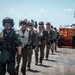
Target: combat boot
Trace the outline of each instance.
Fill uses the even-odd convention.
[[[40,60],[40,65],[42,65],[42,60]]]
[[[22,73],[22,75],[26,75],[26,73]]]

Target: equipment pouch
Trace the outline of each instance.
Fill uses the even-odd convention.
[[[1,53],[0,57],[0,61],[3,65],[4,64],[10,59],[10,54],[7,50],[3,50]]]

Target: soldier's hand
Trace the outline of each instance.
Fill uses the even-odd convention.
[[[21,57],[21,55],[18,55],[17,59],[18,63],[20,63]]]
[[[18,55],[21,55],[22,47],[20,46],[18,46]]]
[[[32,48],[35,49],[36,47],[35,43],[34,45],[33,43]]]
[[[41,45],[41,42],[39,40],[38,45]]]

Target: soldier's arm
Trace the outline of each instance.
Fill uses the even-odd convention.
[[[3,31],[1,31],[0,34],[0,52],[2,50],[2,46],[3,40]]]
[[[21,55],[22,47],[22,43],[20,39],[20,35],[18,34],[16,34],[17,46],[18,51],[18,55]]]
[[[33,37],[34,41],[35,46],[37,43],[37,31],[35,31],[34,34],[34,39]]]
[[[38,32],[34,31],[33,42],[32,46],[34,50],[36,48],[37,44],[37,33]]]
[[[48,32],[47,30],[46,32],[46,40],[48,40],[49,39]]]
[[[23,46],[18,46],[18,55],[21,55],[22,47]]]
[[[32,40],[32,38],[30,30],[29,29],[29,34],[28,43],[31,44]]]
[[[50,30],[50,40],[53,40],[53,32],[54,31]]]

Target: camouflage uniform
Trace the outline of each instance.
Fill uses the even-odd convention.
[[[15,33],[14,29],[11,28],[14,26],[14,22],[13,19],[12,19],[8,17],[7,17],[3,19],[3,24],[4,28],[1,33],[0,36],[0,46],[1,50],[0,48],[1,53],[0,60],[1,58],[0,63],[0,75],[5,75],[6,71],[6,67],[7,65],[7,70],[10,75],[15,75],[15,57],[16,51],[16,47],[19,48],[22,44],[21,40],[20,40],[18,35]],[[20,54],[19,56],[21,56]],[[21,50],[21,49],[20,48],[20,50]]]
[[[33,49],[35,49],[37,41],[37,37],[36,33],[37,33],[35,29],[34,31],[33,24],[33,23],[29,21],[28,24],[28,28],[30,31],[30,36],[31,34],[30,40],[30,44],[28,52],[28,64],[27,65],[29,71],[30,69],[32,59]]]
[[[57,36],[57,30],[58,29],[54,28],[55,32],[54,42],[55,44],[55,48],[54,46],[55,52],[57,52],[57,39],[58,41]]]
[[[28,25],[27,19],[22,19],[19,24],[21,27],[21,28],[18,32],[18,33],[20,36],[20,38],[22,42],[22,65],[21,69],[22,75],[26,75],[26,68],[27,60],[28,52],[29,48],[28,50],[30,44],[29,40],[30,42],[30,32],[27,28],[27,23]],[[18,73],[19,66],[17,67],[17,71]]]
[[[48,38],[46,46],[46,60],[47,60],[49,56],[50,46],[50,36],[51,30],[50,26],[51,26],[50,22],[46,22],[46,30],[48,33]]]
[[[45,49],[45,45],[47,41],[47,37],[48,35],[47,35],[47,31],[46,32],[43,25],[44,25],[44,22],[41,21],[39,22],[39,27],[37,31],[39,32],[37,33],[37,48],[35,49],[35,59],[36,61],[35,62],[36,65],[38,64],[38,57],[39,55],[38,55],[38,52],[40,51],[40,65],[42,65],[42,62],[44,57],[44,49]],[[42,28],[41,28],[42,27]],[[40,28],[41,28],[41,29]]]
[[[53,26],[51,26],[50,37],[50,48],[53,55],[54,53],[54,39],[55,33],[53,29]]]

